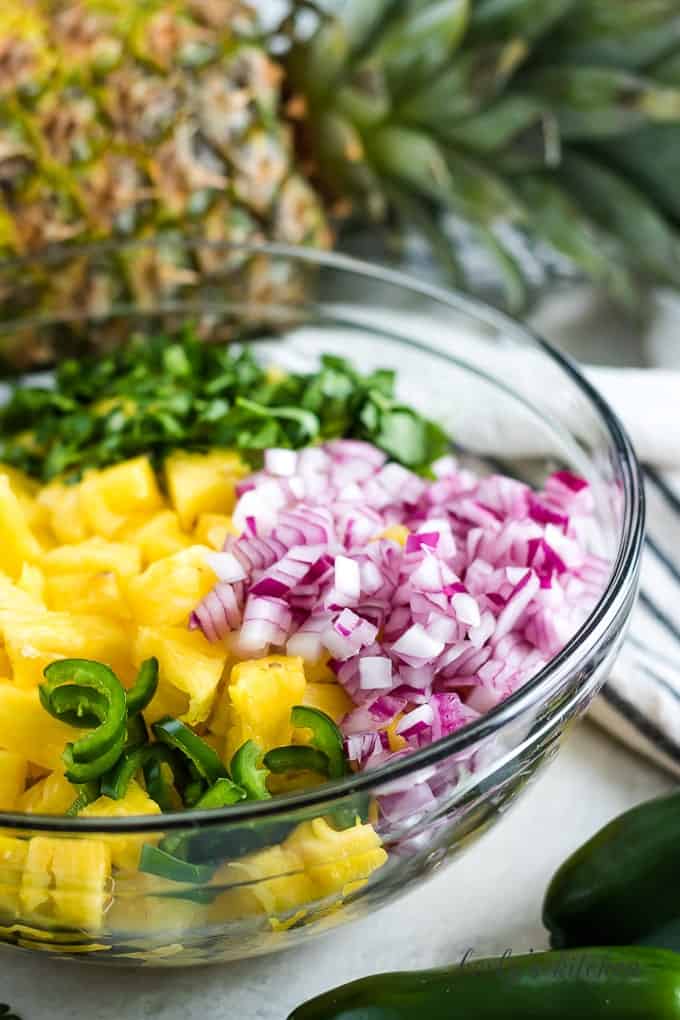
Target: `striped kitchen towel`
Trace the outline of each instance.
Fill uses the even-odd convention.
[[[639,601],[632,618],[628,639],[607,683],[591,710],[591,716],[620,739],[680,777],[680,471],[663,473],[647,466],[644,471],[648,513],[646,546],[643,558]],[[680,444],[680,408],[676,436]]]

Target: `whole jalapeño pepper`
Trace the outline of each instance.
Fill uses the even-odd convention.
[[[294,1010],[287,1020],[412,1020],[422,1017],[432,1020],[606,1020],[678,1020],[680,1016],[680,968],[676,955],[665,950],[636,947],[597,947],[473,961],[433,970],[382,974],[356,981],[325,993]]]
[[[551,936],[551,943],[555,948],[602,944],[628,944],[642,939],[680,919],[680,794],[673,794],[638,805],[610,822],[564,862],[553,877],[546,894],[543,907],[543,921]]]

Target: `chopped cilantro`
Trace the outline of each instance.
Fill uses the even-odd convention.
[[[326,354],[318,371],[308,374],[268,373],[249,350],[237,345],[215,345],[200,343],[190,327],[171,337],[134,336],[128,345],[102,358],[62,361],[52,386],[17,385],[0,415],[0,459],[46,481],[58,475],[74,481],[88,468],[100,468],[146,452],[158,465],[171,449],[205,450],[215,446],[236,447],[257,462],[258,452],[272,446],[295,448],[334,437],[350,436],[371,441],[408,467],[421,472],[448,448],[451,442],[441,428],[394,398],[394,372],[380,369],[364,376],[343,358]]]

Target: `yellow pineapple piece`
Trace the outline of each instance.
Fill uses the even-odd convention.
[[[40,483],[33,479],[22,471],[11,465],[0,462],[0,474],[6,475],[13,490],[18,497],[23,497],[34,498],[40,490]]]
[[[209,546],[214,550],[222,551],[228,534],[238,538],[240,532],[229,515],[210,513],[206,513],[199,516],[194,533],[195,539],[198,543]]]
[[[110,538],[124,525],[126,517],[133,514],[151,512],[161,508],[163,501],[153,469],[147,457],[138,457],[99,471],[88,472],[80,486],[80,505],[83,517],[90,530],[95,534]]]
[[[49,512],[46,507],[35,498],[21,494],[17,494],[28,524],[32,531],[36,532],[46,533],[50,527],[50,517]]]
[[[317,899],[337,893],[347,894],[362,885],[374,871],[385,863],[387,858],[379,837],[370,824],[360,824],[337,832],[321,817],[300,824],[284,842],[284,848],[297,854],[302,861],[306,873],[317,889]]]
[[[28,763],[26,758],[14,752],[0,749],[0,811],[13,811],[17,806],[17,802],[24,789],[27,776]]]
[[[27,773],[29,783],[34,783],[38,780],[44,778],[50,774],[50,770],[33,762],[29,761]]]
[[[140,523],[125,527],[121,534],[134,543],[140,550],[144,566],[179,552],[192,544],[191,538],[183,532],[180,526],[178,516],[173,510],[164,510],[157,513]]]
[[[322,785],[327,782],[327,778],[319,774],[309,771],[301,771],[296,773],[280,774],[271,773],[267,779],[267,786],[270,793],[275,796],[280,794],[304,791],[313,787]]]
[[[103,795],[79,812],[79,817],[127,817],[145,815],[156,815],[162,813],[159,805],[153,801],[137,782],[132,779],[123,798],[117,801]],[[146,843],[151,842],[149,836],[143,835],[125,835],[102,837],[102,841],[108,845],[113,866],[120,869],[133,870],[137,868],[142,847]]]
[[[193,546],[188,549],[151,564],[141,575],[129,581],[126,587],[126,595],[134,620],[143,625],[187,625],[189,617],[194,608],[215,585],[217,578],[207,563],[206,555],[212,551],[202,546]]]
[[[79,486],[79,497],[78,506],[87,531],[101,537],[112,538],[123,528],[126,522],[126,515],[115,511],[109,506],[98,485],[96,472],[87,472]]]
[[[49,611],[43,608],[12,611],[0,609],[0,630],[12,668],[14,683],[21,687],[34,687],[43,681],[43,669],[56,659],[76,657],[92,659],[106,663],[124,680],[131,672],[128,648],[129,640],[125,627],[119,622],[101,615]]]
[[[353,703],[339,683],[308,683],[305,688],[303,704],[319,709],[328,715],[337,723],[341,722],[345,715],[353,709]]]
[[[45,577],[41,569],[34,564],[24,563],[20,576],[17,582],[17,587],[24,591],[38,604],[45,604]]]
[[[224,738],[217,734],[212,732],[206,732],[202,734],[202,739],[221,757],[224,747]]]
[[[18,798],[17,810],[32,814],[43,814],[64,815],[77,797],[77,790],[65,777],[59,768],[36,782]]]
[[[305,675],[308,683],[337,683],[337,680],[329,665],[330,655],[323,655],[320,659],[314,662],[305,660],[304,665]]]
[[[106,916],[106,925],[108,930],[125,934],[147,932],[157,935],[160,931],[173,933],[174,938],[184,931],[206,925],[208,907],[188,899],[167,896],[177,891],[176,884],[162,879],[156,876],[135,871],[118,871],[116,875],[113,902]]]
[[[229,514],[235,505],[235,483],[250,472],[249,468],[236,452],[227,450],[214,450],[205,454],[178,452],[169,456],[165,463],[166,484],[171,504],[179,515],[181,526],[186,530],[191,530],[200,515],[206,513]]]
[[[0,683],[6,682],[11,674],[11,663],[7,654],[3,646],[0,644]]]
[[[386,729],[390,751],[396,752],[408,747],[408,742],[397,731],[397,727],[404,713],[400,712],[392,721]]]
[[[31,593],[14,581],[6,574],[0,571],[0,628],[3,619],[8,615],[12,615],[18,611],[36,611],[40,610],[42,603]]]
[[[29,844],[27,840],[22,840],[0,834],[0,919],[11,922],[15,920],[19,912],[19,892]]]
[[[158,690],[150,706],[145,712],[145,717],[150,723],[167,714],[174,715],[192,725],[205,721],[210,714],[226,663],[227,651],[222,645],[214,645],[207,641],[200,631],[190,631],[183,627],[149,627],[143,626],[138,629],[133,651],[135,665],[139,666],[146,659],[154,655],[159,661],[160,682]]]
[[[245,740],[252,739],[265,751],[292,742],[292,729],[290,721],[291,708],[303,702],[305,689],[305,677],[302,659],[298,657],[270,656],[261,659],[244,661],[233,666],[226,692],[230,702],[229,725],[226,740],[226,752],[228,761]]]
[[[101,927],[105,910],[110,901],[111,873],[111,860],[108,846],[100,840],[86,839],[65,839],[37,836],[29,841],[19,896],[22,913],[39,922],[55,922],[61,925],[95,931]]]
[[[228,890],[215,901],[213,915],[218,919],[228,913],[234,913],[234,902],[235,894],[241,916],[257,913],[272,915],[285,914],[309,903],[318,898],[313,882],[305,872],[303,861],[298,853],[283,845],[269,847],[246,856],[237,861],[230,862],[218,869],[213,880],[213,884],[229,886],[239,884],[241,888]]]
[[[209,732],[217,737],[225,738],[229,724],[231,709],[231,705],[230,700],[226,691],[229,669],[225,667],[224,677],[216,693],[211,714],[208,721],[208,728]],[[224,747],[224,740],[222,739],[221,754]]]
[[[120,620],[129,620],[131,614],[121,588],[119,577],[114,572],[107,571],[98,573],[71,573],[50,575],[46,578],[45,595],[47,607],[52,610],[84,614],[94,613],[113,617]]]
[[[18,498],[13,490],[7,474],[0,474],[0,535],[2,539],[0,546],[0,569],[14,578],[18,577],[24,562],[37,560],[43,552],[40,544],[30,529]]]
[[[159,488],[154,470],[148,457],[140,456],[96,472],[97,487],[111,508],[127,516],[134,513],[155,512],[163,506],[163,498]]]
[[[0,682],[0,743],[5,749],[21,756],[47,769],[59,769],[61,765],[61,755],[67,742],[75,741],[83,732],[52,717],[41,705],[37,690],[24,690],[9,682]]]
[[[378,539],[388,539],[397,543],[404,548],[411,531],[404,525],[392,525],[375,537]]]
[[[18,500],[29,528],[38,539],[41,545],[49,544],[51,540],[49,533],[49,512],[46,506],[38,502],[37,497],[40,490],[40,484],[21,471],[9,465],[0,464],[0,475],[6,475],[11,488]]]
[[[93,537],[79,543],[61,545],[45,553],[41,560],[41,565],[46,574],[88,573],[93,574],[112,572],[123,578],[129,578],[139,573],[141,569],[141,552],[133,543],[111,542],[99,537]]]
[[[58,542],[71,544],[81,542],[90,534],[81,512],[80,501],[80,485],[74,485],[68,486],[58,482],[53,482],[41,489],[37,497],[38,506],[43,507],[47,515],[50,530],[54,535]]]

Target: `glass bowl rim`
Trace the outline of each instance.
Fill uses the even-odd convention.
[[[645,506],[641,469],[629,437],[613,410],[571,359],[523,323],[479,299],[413,277],[408,274],[344,254],[275,243],[245,244],[206,241],[182,234],[182,241],[187,247],[286,258],[347,273],[392,286],[451,309],[481,323],[527,341],[554,362],[579,389],[603,424],[621,465],[624,484],[624,513],[618,547],[609,582],[593,610],[565,647],[522,687],[477,720],[452,734],[387,764],[303,791],[215,810],[193,810],[117,818],[30,814],[23,812],[0,812],[0,828],[79,835],[87,833],[105,835],[167,831],[251,822],[318,806],[322,809],[333,802],[398,780],[460,752],[496,733],[542,699],[543,693],[550,690],[556,677],[565,676],[588,644],[593,647],[635,584],[644,538]],[[165,238],[158,236],[130,242],[102,242],[0,261],[0,271],[28,265],[45,265],[104,252],[156,247]],[[64,320],[65,315],[6,320],[4,326]],[[445,361],[451,358],[446,352],[419,341],[420,349]],[[130,314],[134,306],[123,306],[101,317]],[[393,341],[405,343],[405,338],[394,335]],[[153,315],[154,307],[142,310]]]

